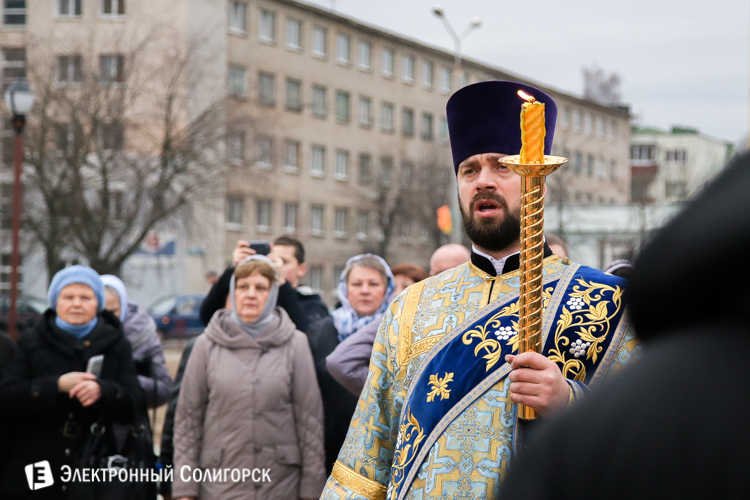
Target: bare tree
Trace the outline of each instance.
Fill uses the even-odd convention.
[[[589,68],[585,67],[582,70],[584,81],[584,97],[606,106],[617,106],[621,101],[621,95],[620,91],[621,79],[617,73],[606,74],[604,70],[595,65]]]
[[[50,277],[60,266],[61,252],[69,248],[100,273],[118,273],[125,260],[139,249],[149,232],[209,193],[211,188],[221,182],[224,165],[222,147],[226,126],[224,101],[220,95],[198,110],[191,109],[190,90],[200,66],[191,47],[166,46],[154,37],[147,37],[129,50],[97,59],[95,50],[35,62],[29,76],[39,99],[29,118],[25,180],[28,198],[27,223],[45,251]],[[148,50],[151,63],[147,64],[142,59]],[[162,56],[154,62],[155,53]]]

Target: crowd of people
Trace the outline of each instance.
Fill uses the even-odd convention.
[[[471,249],[453,243],[435,250],[427,271],[408,262],[392,266],[375,254],[356,255],[348,260],[338,282],[338,303],[331,311],[315,292],[299,284],[306,271],[304,246],[291,236],[277,238],[262,256],[245,240],[235,245],[231,267],[211,277],[212,286],[199,311],[206,330],[186,344],[173,382],[151,317],[129,299],[124,281],[83,266],[66,267],[52,278],[48,292],[49,308],[35,326],[20,336],[16,345],[0,342],[0,497],[4,499],[155,499],[157,485],[152,481],[133,481],[132,472],[173,470],[173,475],[159,475],[159,493],[167,500],[255,499],[260,500],[454,498],[746,498],[748,494],[744,393],[750,381],[743,359],[747,335],[741,313],[745,293],[726,277],[745,272],[733,266],[745,244],[744,210],[747,200],[741,180],[748,177],[750,156],[742,157],[690,207],[647,245],[635,267],[626,261],[614,261],[605,272],[570,261],[564,241],[547,234],[543,250],[544,313],[541,351],[518,352],[520,273],[520,177],[497,162],[502,153],[520,148],[518,88],[546,106],[544,152],[551,151],[556,115],[555,101],[541,90],[514,82],[482,82],[459,89],[448,102],[447,114],[461,214]],[[54,471],[93,468],[117,472],[106,481],[59,481],[35,488],[40,463]],[[713,262],[726,294],[685,295],[695,289],[695,263]],[[157,458],[148,410],[167,403]],[[707,400],[715,420],[703,423]],[[640,456],[651,443],[655,448],[647,461]],[[713,311],[720,311],[721,321],[715,328]],[[639,364],[642,344],[650,350]],[[521,418],[520,405],[534,412]]]

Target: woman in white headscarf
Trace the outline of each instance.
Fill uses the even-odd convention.
[[[196,339],[184,373],[175,417],[173,498],[185,500],[239,499],[264,500],[293,500],[319,498],[325,482],[322,448],[323,436],[323,411],[312,359],[305,335],[297,330],[285,311],[276,306],[278,291],[278,275],[270,260],[264,256],[254,255],[237,264],[230,286],[230,298],[234,309],[216,311],[204,333]],[[270,478],[255,476],[241,480],[221,477],[221,472],[234,470],[270,469]]]
[[[338,345],[351,337],[374,336],[385,312],[393,297],[395,283],[390,268],[381,257],[371,254],[362,254],[349,259],[340,278],[338,293],[342,306],[334,311],[331,317],[320,320],[312,325],[308,333],[323,401],[325,420],[325,443],[327,472],[330,474],[346,435],[359,397],[331,376],[326,366],[326,357],[330,355]]]

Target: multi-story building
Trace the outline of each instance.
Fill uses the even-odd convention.
[[[633,128],[631,141],[632,201],[639,203],[658,203],[681,202],[687,200],[722,169],[731,155],[733,148],[732,144],[706,136],[691,128],[673,127],[669,132],[653,128]]]
[[[168,26],[171,44],[195,44],[201,57],[201,86],[185,90],[193,97],[193,115],[218,95],[226,96],[226,164],[230,169],[223,192],[215,192],[214,203],[204,204],[196,229],[177,246],[185,253],[174,271],[182,276],[174,291],[201,289],[204,271],[223,267],[237,239],[269,240],[285,232],[299,237],[308,249],[309,283],[329,298],[347,258],[365,250],[386,251],[390,263],[408,261],[425,265],[440,238],[433,209],[451,202],[455,192],[444,105],[455,86],[493,79],[514,80],[538,86],[556,98],[559,111],[553,154],[569,157],[570,163],[549,180],[551,202],[590,204],[627,202],[630,184],[630,130],[628,109],[603,106],[525,79],[478,61],[464,60],[457,68],[453,54],[322,9],[292,0],[169,0],[42,0],[34,2],[4,0],[3,23],[0,35],[5,80],[21,75],[40,47],[30,41],[55,33],[68,44],[91,34],[81,26],[91,27],[100,37],[94,45],[100,63],[117,71],[118,60],[101,62],[128,43],[130,32],[147,30],[158,19],[160,29]],[[67,61],[68,73],[75,75],[75,59]],[[134,147],[126,135],[125,147]]]

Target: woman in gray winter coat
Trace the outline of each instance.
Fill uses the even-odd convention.
[[[276,306],[278,291],[277,274],[269,258],[255,254],[237,265],[230,287],[230,298],[235,310],[219,310],[212,318],[205,332],[196,339],[184,373],[175,417],[173,498],[185,500],[293,500],[319,498],[326,480],[323,463],[323,410],[312,358],[305,335],[297,330],[285,311]],[[242,471],[255,471],[249,476],[242,476]]]
[[[172,381],[166,365],[166,361],[154,321],[145,309],[136,303],[129,302],[125,285],[119,278],[113,275],[101,275],[105,288],[106,304],[105,308],[118,317],[123,325],[125,335],[131,345],[133,358],[137,369],[139,381],[147,396],[148,409],[152,409],[162,405],[168,400]]]

